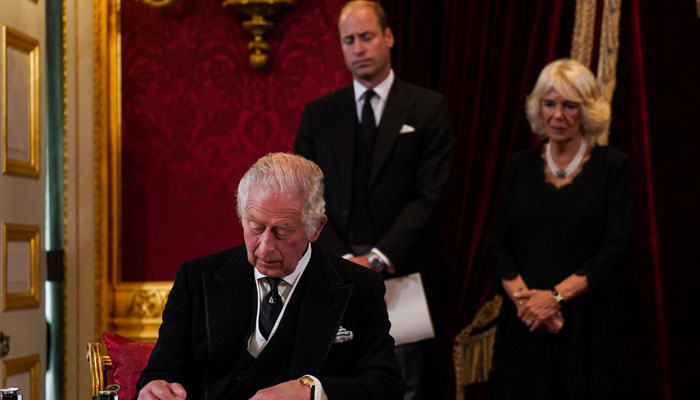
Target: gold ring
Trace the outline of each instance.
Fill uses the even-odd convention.
[[[168,385],[167,381],[163,380],[160,380],[160,384],[164,386],[167,386]]]

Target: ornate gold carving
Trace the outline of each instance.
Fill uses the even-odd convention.
[[[147,341],[155,341],[158,336],[158,331],[161,321],[162,312],[173,282],[154,282],[132,283],[119,283],[114,288],[114,313],[110,323],[110,329],[119,334],[136,340]]]
[[[269,45],[265,40],[265,36],[274,28],[274,23],[269,20],[290,9],[295,5],[293,0],[224,0],[222,4],[225,7],[229,7],[236,13],[244,17],[249,19],[243,22],[242,27],[253,36],[253,40],[249,42],[249,49],[251,53],[249,57],[250,64],[253,68],[260,69],[264,68],[267,64],[268,60]]]
[[[167,294],[154,290],[140,290],[132,293],[131,308],[130,312],[132,316],[143,318],[155,318],[161,315],[164,307]]]
[[[574,30],[573,32],[571,50],[571,57],[577,60],[586,66],[590,68],[591,64],[593,45],[596,17],[596,8],[597,0],[577,0],[576,4]]]
[[[0,103],[2,107],[2,116],[0,129],[2,133],[3,173],[36,178],[40,177],[39,132],[40,123],[39,115],[39,43],[36,39],[4,25],[0,25],[0,61],[2,68],[0,80],[2,81],[2,92],[0,96]],[[11,158],[8,149],[9,145],[8,128],[8,101],[16,101],[20,99],[8,99],[7,55],[9,47],[28,55],[28,69],[27,73],[28,81],[28,91],[27,95],[28,107],[28,136],[27,141],[29,146],[28,153],[28,160]]]
[[[25,225],[9,224],[3,223],[2,228],[2,283],[3,281],[2,296],[3,310],[10,310],[39,307],[40,302],[40,276],[40,227],[33,225]],[[10,266],[8,264],[8,242],[12,241],[29,242],[29,289],[25,292],[8,292],[8,271]]]
[[[472,332],[488,327],[499,315],[503,300],[499,294],[482,306],[470,324],[461,331],[455,338],[453,349],[453,360],[455,369],[456,385],[456,400],[464,400],[464,386],[477,382],[485,382],[488,378],[493,356],[493,349],[496,327],[492,327],[485,331],[472,336]]]
[[[29,399],[36,399],[41,398],[39,389],[40,382],[39,378],[40,366],[40,358],[38,354],[33,354],[24,357],[3,361],[2,376],[1,383],[2,387],[7,387],[7,377],[24,373],[29,373],[29,394],[23,393]]]
[[[597,78],[599,84],[601,88],[603,97],[612,104],[613,97],[616,84],[616,72],[619,44],[619,24],[621,4],[622,0],[605,0],[602,18],[599,51]],[[605,131],[598,139],[598,145],[608,145],[609,132]]]

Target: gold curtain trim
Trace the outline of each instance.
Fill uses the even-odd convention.
[[[482,329],[490,325],[499,315],[503,300],[502,296],[496,295],[493,299],[484,304],[477,313],[472,322],[455,337],[453,348],[453,359],[455,370],[456,400],[464,400],[464,387],[473,383],[487,381],[489,372],[492,364],[496,327],[494,326],[487,330],[475,335],[471,335],[474,330]]]
[[[622,0],[605,0],[602,18],[598,62],[597,79],[603,96],[611,105],[616,85],[616,70],[619,46],[619,23],[621,6]],[[598,139],[598,145],[608,145],[609,131],[605,131]]]
[[[597,0],[577,0],[576,4],[574,28],[572,39],[571,52],[571,58],[576,59],[584,65],[590,68],[592,61],[593,42],[595,30]]]

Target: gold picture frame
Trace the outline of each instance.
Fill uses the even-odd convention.
[[[2,135],[2,157],[3,173],[34,178],[40,178],[39,134],[40,123],[39,114],[39,41],[19,31],[2,24],[0,28],[0,55],[2,67],[0,79],[2,83],[2,92],[0,96],[1,111],[0,128]],[[27,99],[28,103],[28,156],[27,160],[11,158],[8,152],[8,103],[13,99],[8,99],[8,49],[17,50],[28,55],[28,69],[27,73],[28,85]]]
[[[40,230],[39,226],[33,225],[24,225],[3,223],[2,228],[2,260],[0,260],[2,267],[2,307],[3,311],[8,310],[22,309],[39,307],[40,303]],[[29,290],[22,292],[8,293],[8,243],[14,241],[29,242],[29,259],[30,263],[29,268]]]
[[[29,399],[36,399],[40,398],[39,374],[40,368],[40,358],[38,354],[33,354],[28,356],[7,360],[3,360],[2,379],[2,387],[7,387],[7,380],[8,376],[17,375],[23,373],[29,373],[30,384],[29,393],[24,393],[24,396]]]

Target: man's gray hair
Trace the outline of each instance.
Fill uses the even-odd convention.
[[[307,235],[311,236],[315,232],[325,213],[325,208],[323,174],[321,170],[315,163],[301,156],[285,153],[271,153],[259,159],[245,174],[238,185],[237,202],[237,210],[239,218],[243,221],[246,206],[249,193],[252,187],[289,196],[299,196],[304,198],[304,203],[302,211],[302,219]]]

